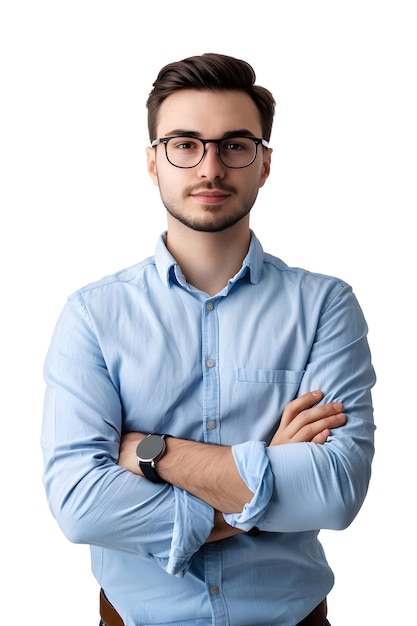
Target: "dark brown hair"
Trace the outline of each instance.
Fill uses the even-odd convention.
[[[207,53],[200,56],[194,56],[164,66],[160,71],[150,93],[146,104],[148,111],[148,129],[150,140],[156,139],[156,131],[160,106],[167,97],[179,90],[186,89],[209,90],[215,91],[232,90],[243,91],[251,97],[259,111],[262,126],[263,138],[269,141],[271,133],[275,107],[275,101],[270,91],[263,87],[255,85],[256,76],[252,67],[245,61],[229,56],[212,53]]]

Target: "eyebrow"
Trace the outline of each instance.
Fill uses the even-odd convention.
[[[165,134],[165,137],[174,136],[190,137],[203,138],[202,134],[196,131],[184,129],[175,129]],[[220,139],[224,138],[241,136],[256,137],[250,130],[243,128],[224,132]]]

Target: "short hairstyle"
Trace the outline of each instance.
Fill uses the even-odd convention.
[[[147,100],[149,137],[152,142],[156,137],[156,131],[160,106],[167,97],[179,90],[190,89],[218,91],[233,90],[245,92],[250,96],[259,111],[262,128],[263,138],[269,141],[271,134],[275,108],[275,101],[271,92],[267,89],[255,84],[256,76],[254,70],[250,64],[245,61],[226,55],[211,53],[206,53],[200,56],[193,56],[164,66],[159,73]]]

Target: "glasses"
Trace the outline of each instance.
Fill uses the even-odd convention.
[[[183,136],[170,136],[162,138],[156,139],[150,145],[154,148],[161,143],[165,145],[165,151],[166,157],[170,164],[179,168],[192,168],[197,166],[203,159],[206,153],[206,144],[211,143],[216,144],[218,157],[223,165],[229,168],[238,169],[250,166],[256,160],[258,145],[261,145],[268,149],[269,143],[264,139],[245,136],[228,137],[221,139],[200,139],[195,137]]]

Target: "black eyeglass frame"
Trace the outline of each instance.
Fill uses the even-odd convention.
[[[174,135],[156,139],[151,142],[151,147],[155,147],[162,143],[165,147],[165,154],[168,161],[172,166],[182,169],[191,169],[198,166],[202,161],[206,154],[206,143],[214,143],[217,147],[217,156],[222,164],[230,169],[243,169],[252,165],[256,158],[257,157],[258,145],[262,145],[263,147],[268,148],[269,144],[265,139],[249,136],[247,135],[224,137],[220,139],[203,139],[189,135]],[[181,137],[193,139],[200,141],[203,145],[203,153],[199,161],[195,165],[189,166],[180,166],[173,163],[170,160],[168,156],[167,147],[169,140],[179,138]],[[238,138],[249,139],[255,144],[255,153],[251,162],[243,166],[232,166],[228,165],[222,160],[219,149],[221,143],[230,139],[240,139]]]

